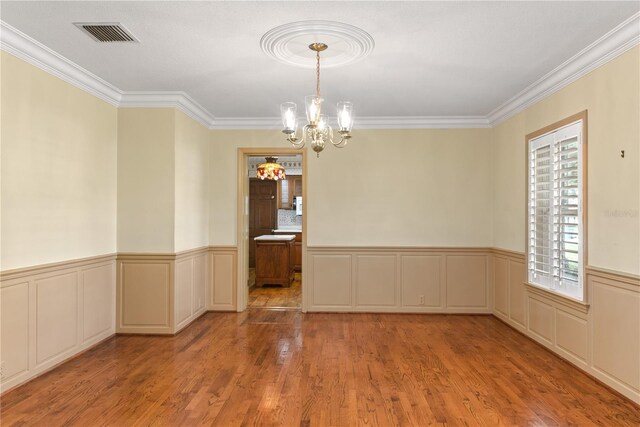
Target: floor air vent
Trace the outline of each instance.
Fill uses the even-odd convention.
[[[121,23],[73,23],[79,28],[86,33],[96,41],[99,42],[139,42]]]

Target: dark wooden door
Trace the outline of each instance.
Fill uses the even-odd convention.
[[[255,267],[255,246],[254,237],[267,234],[272,234],[272,230],[277,227],[277,182],[269,180],[250,179],[249,190],[249,267]]]

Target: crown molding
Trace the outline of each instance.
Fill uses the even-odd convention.
[[[208,128],[218,130],[230,130],[234,129],[245,130],[268,129],[274,129],[281,130],[281,117],[216,117]]]
[[[356,121],[358,129],[433,129],[456,128],[489,128],[491,127],[486,118],[482,116],[406,116],[402,117],[382,116],[376,117],[356,117]]]
[[[640,43],[640,12],[635,14],[571,58],[492,111],[486,116],[362,117],[357,118],[357,124],[360,129],[479,128],[490,128],[504,121],[571,83]],[[0,20],[0,49],[9,53],[117,107],[176,108],[210,129],[280,129],[280,117],[215,117],[185,92],[124,92],[4,22]]]
[[[492,111],[487,116],[488,122],[492,127],[504,121],[550,95],[554,93],[632,48],[640,43],[640,12],[638,12],[572,57],[554,69],[513,97]]]
[[[424,129],[463,128],[489,128],[491,127],[487,119],[482,116],[424,116],[402,117],[381,116],[377,117],[356,117],[357,129]],[[252,118],[232,117],[216,117],[209,129],[280,129],[281,117],[256,117]]]
[[[140,108],[176,108],[208,128],[211,128],[214,118],[207,110],[187,94],[181,91],[170,92],[168,91],[129,91],[123,93],[119,106],[125,108],[135,107]]]
[[[122,97],[122,91],[88,71],[11,26],[0,20],[0,49],[5,51],[77,87],[117,107]]]

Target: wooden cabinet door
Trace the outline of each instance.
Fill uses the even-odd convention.
[[[277,194],[278,202],[278,209],[292,209],[292,196],[291,192],[292,188],[291,183],[291,178],[287,178],[286,180],[279,180],[277,185],[278,189],[278,196]]]
[[[277,186],[276,181],[266,180],[250,179],[249,206],[249,267],[255,267],[255,243],[253,238],[265,234],[270,235],[277,226]]]
[[[292,185],[293,189],[293,197],[300,196],[302,196],[302,176],[295,176],[293,180],[290,185]]]
[[[294,198],[297,196],[302,196],[302,176],[288,176],[286,180],[280,180],[277,185],[278,189],[278,209],[294,209]]]
[[[289,287],[293,279],[293,273],[294,269],[293,260],[293,255],[294,249],[293,240],[289,241],[269,241],[261,240],[256,243],[256,286],[261,287],[265,284],[279,284],[285,287]]]

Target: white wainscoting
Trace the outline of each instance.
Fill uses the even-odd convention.
[[[0,288],[1,314],[1,330],[0,359],[2,363],[2,376],[0,382],[0,391],[4,391],[23,383],[80,352],[115,334],[115,254],[2,272]]]
[[[525,284],[526,274],[524,253],[493,249],[493,260],[495,300],[494,315],[635,402],[640,404],[640,278],[587,266],[586,279],[588,305],[578,304]]]
[[[313,312],[387,312],[436,313],[492,313],[492,292],[490,288],[491,248],[442,248],[368,247],[308,247],[306,253],[307,283],[303,283],[307,310]]]
[[[210,274],[207,310],[214,311],[236,311],[237,307],[237,248],[234,246],[213,246],[209,248],[209,268]]]

